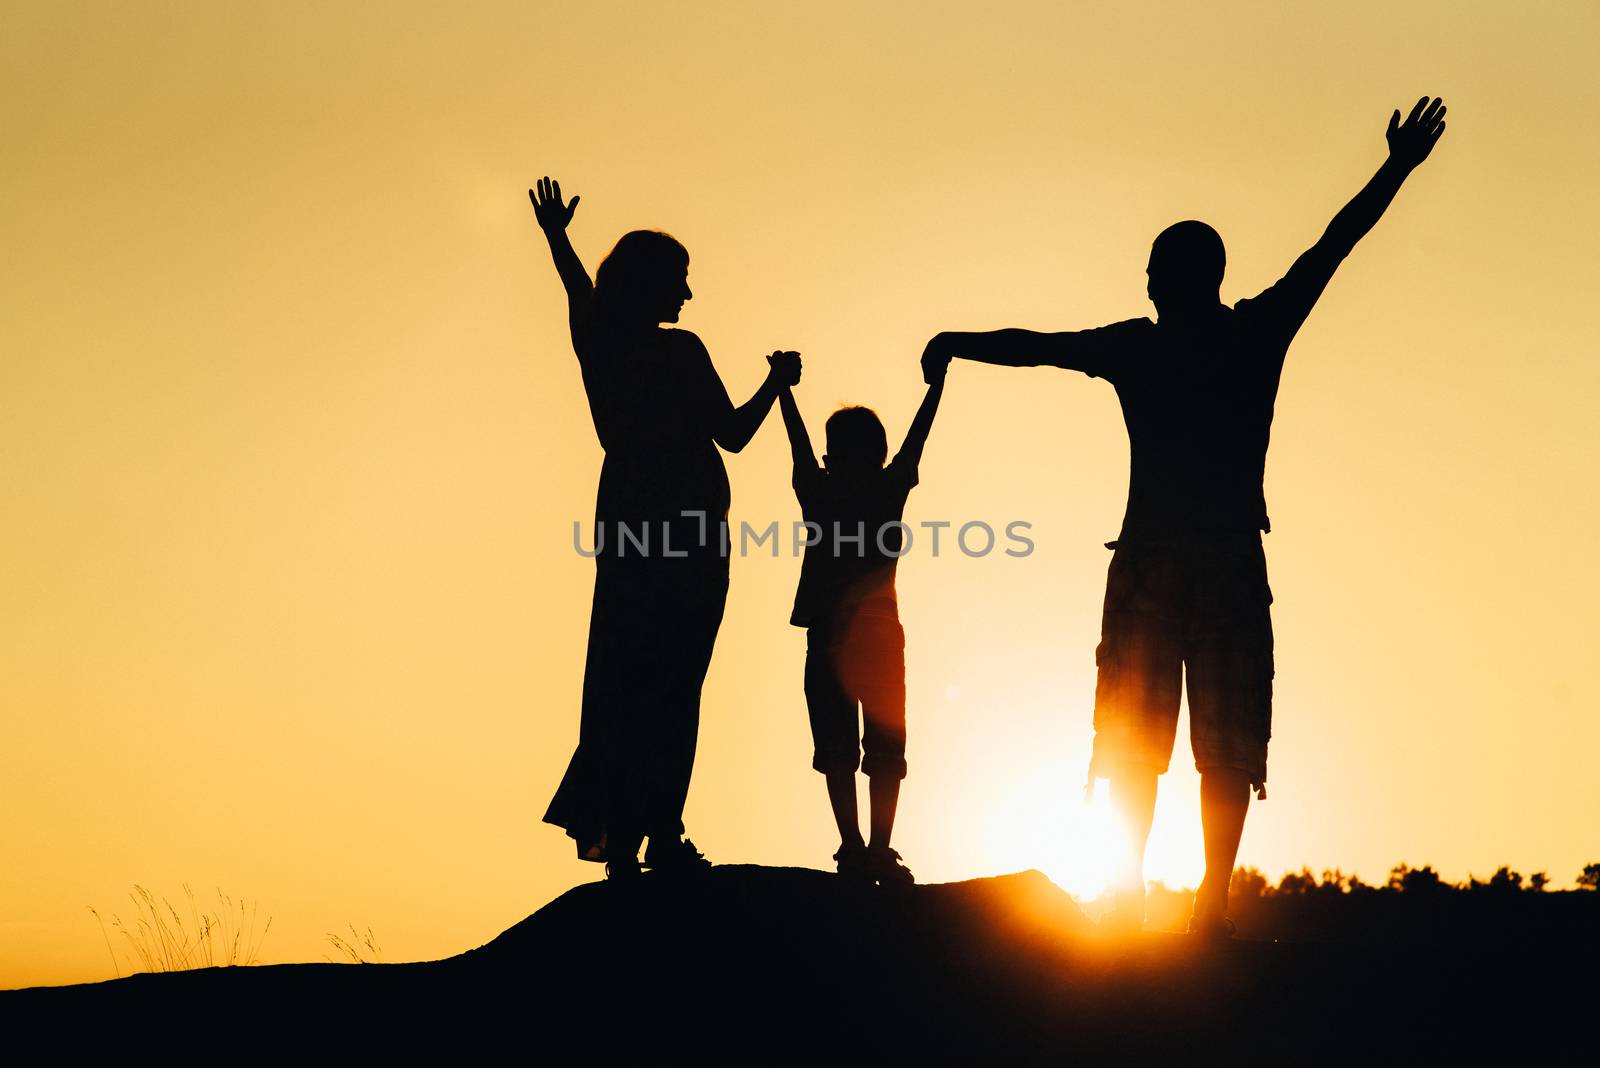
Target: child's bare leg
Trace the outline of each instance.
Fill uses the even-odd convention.
[[[842,846],[863,846],[859,825],[857,793],[855,772],[853,768],[847,771],[826,773],[825,778],[830,802],[839,832]]]
[[[888,849],[894,824],[901,781],[897,776],[879,775],[869,778],[870,822],[870,847],[874,849]]]

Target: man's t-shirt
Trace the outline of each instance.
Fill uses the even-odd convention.
[[[1062,365],[1108,380],[1117,390],[1130,440],[1130,480],[1121,538],[1163,539],[1196,534],[1270,530],[1263,489],[1264,467],[1280,374],[1288,346],[1321,292],[1329,273],[1302,259],[1284,279],[1255,298],[1217,307],[1216,314],[1203,322],[1181,326],[1136,319],[1075,333],[1070,356]]]
[[[919,482],[916,464],[898,455],[880,470],[862,472],[860,477],[832,473],[814,464],[795,467],[793,484],[805,520],[820,528],[820,539],[806,548],[791,620],[794,626],[809,627],[834,620],[840,613],[875,601],[892,608],[895,599],[894,580],[896,562],[903,549],[903,531],[899,526],[909,492]]]

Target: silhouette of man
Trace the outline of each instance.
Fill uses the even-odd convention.
[[[1388,157],[1363,189],[1336,215],[1321,238],[1269,289],[1230,308],[1219,301],[1226,252],[1218,232],[1198,220],[1175,223],[1155,238],[1148,263],[1148,294],[1158,313],[1155,323],[1143,317],[1092,330],[1046,333],[1015,329],[979,333],[940,333],[928,343],[923,358],[925,377],[933,382],[953,356],[1006,366],[1055,366],[1107,379],[1117,390],[1129,436],[1131,461],[1127,509],[1108,574],[1098,664],[1091,777],[1109,777],[1113,802],[1126,833],[1127,853],[1112,923],[1135,928],[1144,922],[1143,857],[1153,818],[1158,776],[1168,769],[1186,671],[1193,754],[1199,771],[1207,872],[1196,894],[1190,930],[1215,937],[1231,934],[1226,897],[1253,786],[1265,798],[1267,742],[1270,734],[1273,643],[1261,532],[1270,531],[1262,485],[1274,403],[1287,347],[1343,259],[1377,222],[1409,174],[1425,160],[1445,129],[1442,100],[1422,98],[1403,121],[1396,110],[1387,126]]]

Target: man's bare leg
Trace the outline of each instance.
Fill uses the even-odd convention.
[[[1236,860],[1250,799],[1250,783],[1246,774],[1232,769],[1215,769],[1201,773],[1201,813],[1206,855],[1206,874],[1195,896],[1194,918],[1201,923],[1218,920],[1226,915],[1229,885]]]
[[[1143,860],[1153,821],[1157,793],[1158,773],[1152,768],[1135,765],[1123,765],[1113,770],[1111,777],[1111,801],[1123,838],[1123,855],[1118,876],[1118,894],[1136,895],[1142,903],[1144,892]]]

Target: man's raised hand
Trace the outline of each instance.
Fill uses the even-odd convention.
[[[547,233],[564,231],[571,220],[580,200],[576,194],[567,205],[562,203],[559,182],[546,177],[541,178],[529,192],[539,226]]]
[[[1425,160],[1445,129],[1444,117],[1446,109],[1440,98],[1423,97],[1417,103],[1403,123],[1398,110],[1393,111],[1386,133],[1391,160],[1409,170],[1413,169]]]
[[[801,380],[801,358],[799,352],[787,351],[776,351],[766,357],[771,369],[770,373],[775,383],[781,387],[792,387]]]

